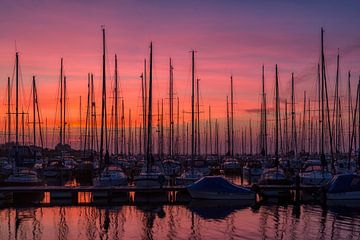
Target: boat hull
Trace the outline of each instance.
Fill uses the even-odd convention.
[[[255,200],[256,195],[254,194],[256,193],[248,193],[244,194],[223,192],[217,192],[203,191],[199,191],[188,189],[189,192],[192,198],[197,199],[216,200]]]
[[[159,176],[154,176],[148,175],[150,176],[144,175],[146,176],[138,176],[134,178],[134,180],[135,186],[139,187],[152,188],[159,188],[163,186],[164,185],[160,183]]]
[[[327,200],[360,200],[360,191],[356,191],[352,192],[346,192],[332,193],[328,193],[326,194]]]

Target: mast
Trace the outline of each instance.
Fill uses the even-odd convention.
[[[119,133],[118,116],[118,75],[117,60],[117,56],[115,53],[115,87],[114,91],[115,103],[115,116],[114,123],[115,125],[114,134],[115,154],[117,157],[119,152],[118,147]]]
[[[124,110],[125,112],[124,107],[124,99],[122,99],[122,106],[121,110],[122,108],[121,124],[122,125],[121,132],[121,155],[125,154],[126,150],[125,149],[125,119]],[[144,133],[144,139],[145,137],[145,131]],[[145,149],[145,146],[144,147]]]
[[[261,125],[262,129],[262,134],[261,138],[262,146],[261,152],[263,156],[267,156],[267,117],[266,98],[265,88],[264,75],[264,65],[262,65],[262,110],[262,121]]]
[[[65,139],[66,140],[65,136],[66,136],[66,108],[66,76],[64,76],[64,87],[63,85],[64,89],[63,92],[64,96],[63,101],[63,122],[62,120],[63,126],[63,139],[62,143],[64,144],[66,143]]]
[[[295,158],[296,157],[297,151],[297,136],[296,125],[295,100],[295,94],[294,77],[294,73],[292,73],[291,82],[292,87],[291,104],[291,109],[292,123],[291,127],[292,135],[292,150],[294,154]]]
[[[172,80],[173,76],[173,72],[172,61],[170,57],[169,64],[169,106],[170,118],[170,122],[169,141],[169,156],[172,157],[173,153],[173,149],[174,133],[174,129],[173,110],[173,84]]]
[[[278,133],[279,135],[279,95],[278,76],[278,68],[277,63],[275,67],[276,69],[276,73],[275,92],[275,106],[276,110],[275,115],[276,113],[275,122],[275,161],[276,167],[278,167],[279,161],[279,138]]]
[[[358,100],[357,104],[358,106],[358,141],[359,145],[358,149],[357,168],[359,168],[360,164],[360,77],[359,75],[358,86],[358,92],[357,90],[358,94],[357,98]],[[351,155],[350,153],[350,158],[348,159],[351,159]],[[355,129],[355,125],[354,123],[354,127]]]
[[[149,99],[148,108],[148,124],[147,149],[146,159],[147,167],[147,172],[149,172],[151,164],[152,159],[152,79],[153,81],[152,76],[153,72],[152,71],[153,60],[152,58],[153,50],[152,41],[150,44],[150,61],[149,80]]]
[[[348,138],[349,154],[351,150],[351,148],[350,150],[351,134],[351,126],[352,112],[352,108],[351,91],[351,73],[349,70],[348,75],[348,134],[349,132]],[[360,131],[359,134],[360,136]]]
[[[213,149],[212,136],[212,128],[211,113],[211,106],[209,106],[209,129],[210,145],[210,155],[214,154],[213,153]]]
[[[63,122],[62,124],[63,118],[63,58],[61,58],[60,76],[60,131],[59,136],[60,140],[59,142],[61,146],[63,143]]]
[[[323,33],[324,31],[322,27],[321,29],[321,153],[320,158],[323,168],[326,166],[326,161],[324,151],[324,133],[325,125],[324,106],[324,59],[324,54],[323,37]]]
[[[162,159],[164,154],[163,148],[164,150],[164,105],[163,107],[164,103],[163,99],[161,99],[161,100],[161,123],[160,132],[161,142],[161,146],[160,153]]]
[[[334,162],[333,149],[332,136],[330,120],[329,107],[327,88],[326,72],[325,59],[324,48],[323,35],[324,31],[322,27],[321,29],[321,65],[322,71],[321,69],[322,89],[322,140],[322,144],[321,161],[324,167],[328,168],[327,167],[326,160],[324,152],[324,144],[325,118],[325,113],[324,98],[325,96],[326,100],[327,120],[329,133],[330,143],[331,165],[331,166],[333,173],[335,170]]]
[[[19,121],[18,117],[19,111],[18,112],[19,100],[18,102],[19,94],[18,96],[19,92],[18,80],[19,76],[19,59],[18,52],[16,52],[16,116],[16,151],[15,160],[17,163],[18,159],[18,153],[19,141],[18,137],[19,133]]]
[[[106,67],[105,62],[106,58],[105,51],[105,29],[106,28],[102,27],[103,48],[102,65],[102,103],[101,122],[100,142],[100,168],[98,169],[101,169],[103,161],[104,141],[104,137],[106,142],[105,144],[107,150],[107,135],[106,130],[107,132],[106,125],[106,76]]]
[[[132,129],[131,114],[131,109],[129,109],[129,126],[128,141],[128,155],[131,156],[132,154],[131,148],[132,142]]]
[[[334,129],[335,147],[335,153],[338,154],[340,149],[339,148],[339,142],[340,138],[339,133],[340,132],[339,125],[339,84],[339,50],[338,48],[336,74],[335,92],[335,96],[333,112],[333,125]]]
[[[305,144],[306,138],[306,91],[304,91],[304,95],[303,110],[303,115],[302,132],[302,151],[305,152],[305,150],[306,142]]]
[[[158,144],[157,148],[157,152],[160,159],[161,145],[161,134],[160,117],[160,102],[158,99],[157,104],[157,146]]]
[[[230,129],[230,125],[229,114],[229,110],[228,95],[226,98],[226,103],[227,107],[226,105],[227,115],[227,144],[228,148],[227,155],[230,155],[231,153],[231,145],[230,147],[231,143],[231,139],[230,134],[231,136]]]
[[[220,153],[219,152],[219,128],[217,119],[215,119],[215,146],[216,154],[218,157]]]
[[[144,148],[145,149],[146,143],[146,139],[145,135],[146,131],[146,112],[145,107],[146,109],[145,95],[145,91],[144,74],[141,74],[140,79],[141,77],[141,81],[142,99],[142,107],[143,115],[142,113],[143,122],[142,120],[143,126],[143,132],[144,138],[143,136],[143,141],[140,140],[140,152],[142,155],[141,145],[141,141],[142,143],[143,142]],[[145,68],[144,70],[146,70]],[[145,150],[144,151],[145,154]]]
[[[80,134],[79,138],[80,142],[79,140],[79,146],[80,146],[79,150],[81,150],[82,144],[82,100],[80,95],[79,99],[80,97],[79,102],[79,130]]]
[[[201,139],[200,132],[201,132],[200,127],[200,109],[199,92],[199,83],[200,79],[197,79],[197,149],[199,157],[201,153],[200,137]]]
[[[194,90],[195,72],[195,53],[193,49],[192,52],[192,87],[191,106],[191,129],[192,127],[191,134],[191,157],[192,161],[191,168],[193,173],[194,161],[194,153],[195,155],[194,149],[195,151],[194,144],[195,144],[194,139],[195,135],[194,134],[194,124],[195,126],[194,117]]]
[[[176,154],[179,155],[179,148],[180,150],[179,141],[179,122],[180,114],[179,110],[180,112],[179,105],[179,97],[177,97],[177,120],[176,133],[176,137],[175,141],[176,145]]]
[[[87,101],[86,113],[85,124],[85,131],[84,148],[84,158],[86,153],[87,147],[89,145],[90,141],[90,129],[89,127],[90,117],[89,113],[90,115],[90,75],[88,72],[88,78]]]
[[[288,134],[288,115],[287,104],[288,106],[287,101],[287,99],[285,99],[285,104],[284,102],[285,110],[285,121],[284,132],[285,138],[284,136],[285,140],[285,151],[287,155],[289,152]]]
[[[7,125],[8,129],[8,143],[10,143],[11,139],[11,90],[10,77],[8,77],[8,90],[7,88],[8,92],[7,96],[8,106],[8,127]]]
[[[185,155],[186,148],[185,133],[186,132],[185,127],[185,115],[184,117],[185,113],[183,109],[182,114],[182,155]]]
[[[265,84],[265,75],[264,64],[262,67],[262,80],[263,100],[263,104],[264,120],[263,118],[264,124],[264,133],[263,131],[264,137],[264,153],[266,157],[267,155],[267,120],[266,101]]]
[[[33,90],[32,92],[33,94],[33,143],[35,149],[36,146],[36,97],[35,92],[36,94],[35,89],[35,76],[33,76],[32,86]],[[34,157],[36,157],[35,150],[34,152]]]
[[[144,80],[143,84],[144,83],[143,87],[144,91],[144,99],[143,97],[144,105],[144,111],[143,113],[144,121],[143,125],[144,123],[144,154],[146,154],[147,136],[147,107],[148,95],[147,88],[148,90],[147,83],[147,66],[146,59],[144,59]]]
[[[231,155],[233,159],[234,157],[234,109],[233,104],[234,106],[233,97],[233,78],[231,74]]]
[[[250,137],[249,135],[250,139],[250,155],[254,154],[253,153],[253,140],[252,133],[252,129],[251,118],[249,121],[249,133]]]

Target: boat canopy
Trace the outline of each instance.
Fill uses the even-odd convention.
[[[360,175],[358,174],[342,174],[334,177],[329,183],[327,192],[329,193],[333,193],[348,192],[360,191]]]
[[[219,176],[206,176],[208,177],[204,177],[192,184],[187,187],[188,189],[195,190],[210,192],[218,192],[239,193],[249,193],[252,191],[251,190],[238,186]]]

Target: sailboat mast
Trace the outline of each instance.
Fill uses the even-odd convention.
[[[213,153],[213,149],[212,134],[212,128],[211,113],[211,106],[209,106],[209,130],[210,146],[210,155],[214,154]]]
[[[196,127],[197,131],[197,149],[198,153],[196,154],[200,155],[201,154],[201,150],[200,139],[201,138],[200,131],[201,133],[200,126],[200,108],[199,91],[199,83],[200,79],[197,79],[197,129]]]
[[[60,131],[59,136],[60,140],[59,142],[61,146],[63,143],[63,110],[63,58],[61,58],[60,76]]]
[[[8,92],[7,96],[8,106],[8,127],[7,125],[8,129],[8,143],[10,143],[11,139],[11,90],[10,77],[8,77],[8,90],[7,88]]]
[[[64,84],[63,88],[64,86],[63,93],[64,94],[63,101],[63,122],[62,120],[63,126],[63,139],[62,143],[64,144],[66,143],[65,139],[66,141],[65,135],[66,137],[66,76],[64,76],[64,83],[62,84]]]
[[[82,99],[80,95],[79,100],[79,136],[80,134],[79,139],[79,150],[81,150],[82,144]]]
[[[180,116],[179,101],[179,97],[177,97],[177,116],[176,137],[175,143],[176,145],[176,149],[175,153],[178,155],[179,155],[179,151],[180,147],[179,142],[179,122]]]
[[[276,74],[275,93],[275,111],[276,109],[275,115],[276,113],[275,120],[275,157],[276,165],[278,168],[279,158],[279,135],[278,137],[279,131],[279,96],[278,77],[278,68],[277,63],[275,67]]]
[[[226,102],[227,118],[227,144],[228,148],[227,155],[230,155],[231,153],[231,145],[230,147],[231,143],[231,139],[230,134],[231,136],[230,129],[230,123],[229,114],[229,110],[228,95],[226,98]]]
[[[106,126],[106,71],[105,66],[106,68],[105,62],[106,58],[105,53],[105,29],[103,26],[102,30],[103,44],[102,69],[102,104],[101,123],[100,142],[100,168],[101,168],[103,160],[104,141],[104,137],[107,138],[106,129],[105,124]],[[106,146],[107,148],[107,143]]]
[[[325,127],[324,104],[324,59],[324,54],[323,37],[323,33],[324,31],[322,27],[321,30],[321,156],[320,154],[321,161],[323,168],[326,164],[326,161],[324,151],[324,131]]]
[[[161,103],[161,125],[160,130],[161,144],[160,155],[162,159],[164,154],[163,148],[164,150],[164,105],[163,107],[164,103],[163,99],[162,98]]]
[[[33,95],[33,145],[35,149],[36,146],[36,100],[35,95],[36,97],[35,92],[36,94],[35,89],[35,76],[33,76],[33,82],[32,80],[33,86],[32,85],[33,91],[32,90]]]
[[[18,52],[16,52],[16,116],[15,114],[16,120],[16,156],[15,160],[17,161],[18,155],[19,139],[18,140],[19,130],[19,124],[18,113],[19,115],[18,108],[19,103],[18,98],[19,88],[18,84],[19,72],[19,59]]]
[[[250,155],[254,154],[253,153],[253,144],[252,129],[252,124],[251,124],[252,122],[250,118],[249,123],[249,134],[250,140],[249,138],[250,142]]]
[[[348,75],[348,131],[349,135],[348,136],[348,140],[349,152],[351,151],[350,147],[351,137],[351,126],[352,112],[351,95],[351,73],[349,70]],[[360,136],[360,131],[359,134]]]
[[[115,154],[117,157],[119,152],[118,149],[119,132],[118,117],[118,75],[117,60],[117,56],[115,53],[115,87],[114,91],[115,103],[115,117],[114,122],[115,126],[114,141]]]
[[[153,74],[152,69],[153,61],[152,57],[153,51],[152,41],[150,44],[150,61],[149,80],[149,92],[148,118],[148,134],[147,139],[148,137],[147,144],[147,152],[146,156],[147,166],[147,172],[149,172],[152,153],[152,80]]]
[[[129,109],[129,126],[128,141],[128,155],[131,156],[132,154],[132,128],[131,113],[131,109]]]
[[[172,61],[170,57],[169,64],[169,105],[170,119],[169,144],[169,156],[172,157],[173,153],[173,147],[174,134],[174,130],[173,111],[173,93],[172,70]]]
[[[264,65],[262,65],[262,101],[263,105],[262,103],[263,110],[262,108],[263,120],[263,126],[262,135],[263,133],[262,140],[262,154],[265,156],[267,156],[267,114],[266,99],[264,74]]]
[[[233,104],[234,106],[233,91],[233,77],[231,74],[231,155],[233,159],[234,157],[234,108]]]
[[[195,59],[194,57],[195,53],[193,49],[192,52],[192,87],[191,106],[191,129],[192,127],[191,134],[191,150],[192,168],[193,170],[194,160],[194,154],[195,147],[194,149],[195,140],[194,142],[195,134],[194,130],[195,125],[194,116],[195,118],[194,109],[194,96],[195,90],[194,92],[195,74]]]

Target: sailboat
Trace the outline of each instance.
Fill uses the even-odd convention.
[[[242,187],[230,182],[224,178],[220,176],[207,176],[186,187],[192,198],[198,199],[217,200],[255,200],[256,194],[252,191],[246,188]]]
[[[276,73],[275,92],[275,122],[275,167],[266,168],[261,175],[260,180],[259,178],[258,184],[262,190],[262,195],[266,197],[277,197],[288,196],[290,195],[290,191],[288,187],[291,183],[285,174],[283,170],[279,168],[279,115],[280,117],[279,111],[280,105],[279,107],[280,101],[279,95],[278,76],[278,69],[277,64],[275,69]],[[271,186],[271,189],[266,187]]]
[[[188,185],[195,182],[196,181],[203,177],[204,175],[202,171],[198,170],[194,167],[195,157],[195,133],[194,129],[195,125],[194,101],[195,95],[194,96],[195,69],[195,52],[193,49],[191,53],[192,55],[192,94],[191,98],[192,110],[191,115],[192,113],[192,124],[191,145],[191,167],[190,169],[185,171],[177,178],[176,179],[176,184],[179,185]]]
[[[32,171],[26,168],[18,168],[23,164],[26,157],[30,157],[30,154],[25,154],[30,152],[28,147],[24,146],[19,146],[19,139],[18,141],[19,133],[19,114],[18,110],[19,106],[19,75],[19,56],[16,51],[16,64],[15,68],[16,74],[16,115],[15,113],[16,121],[16,142],[14,148],[11,150],[14,150],[13,162],[14,166],[13,169],[13,173],[9,177],[5,179],[2,185],[9,186],[34,186],[43,185],[43,181],[39,178],[36,171]]]
[[[227,133],[228,139],[228,155],[224,160],[223,165],[223,169],[225,173],[225,174],[238,173],[241,171],[241,166],[240,164],[234,156],[234,128],[233,124],[234,120],[233,101],[233,78],[231,75],[231,119],[229,122],[229,117],[228,96],[227,99],[227,115],[228,135]]]
[[[127,177],[123,172],[121,167],[116,165],[109,165],[110,159],[109,153],[107,149],[107,140],[106,143],[106,152],[104,157],[105,161],[104,168],[102,162],[100,164],[100,169],[102,169],[98,177],[93,179],[93,185],[98,186],[124,186],[128,184]],[[103,42],[103,70],[102,105],[102,110],[101,133],[100,157],[101,162],[102,161],[103,141],[103,134],[105,131],[105,139],[107,138],[106,115],[106,92],[105,59],[106,59],[105,52],[105,28],[102,28]],[[117,58],[115,54],[115,76],[117,81]],[[117,85],[116,90],[117,92]]]
[[[329,117],[326,120],[325,115],[325,109],[328,109],[328,103],[326,98],[327,107],[325,107],[324,99],[327,95],[326,82],[326,75],[325,62],[323,34],[324,32],[323,27],[321,30],[321,78],[320,75],[320,70],[318,67],[318,74],[319,88],[320,86],[319,92],[321,96],[321,146],[320,161],[316,164],[309,164],[299,173],[300,181],[303,185],[324,185],[332,179],[332,173],[327,170],[327,163],[325,153],[325,135],[324,137],[325,131],[325,121],[330,122]],[[330,137],[330,142],[331,154],[332,156],[332,143]]]
[[[134,177],[135,186],[139,187],[154,188],[158,188],[163,186],[165,182],[165,176],[161,168],[154,164],[154,160],[152,152],[152,85],[153,71],[152,67],[153,63],[153,46],[151,41],[150,46],[150,61],[149,84],[148,107],[147,132],[147,136],[145,160],[145,164],[141,171],[139,175]]]

